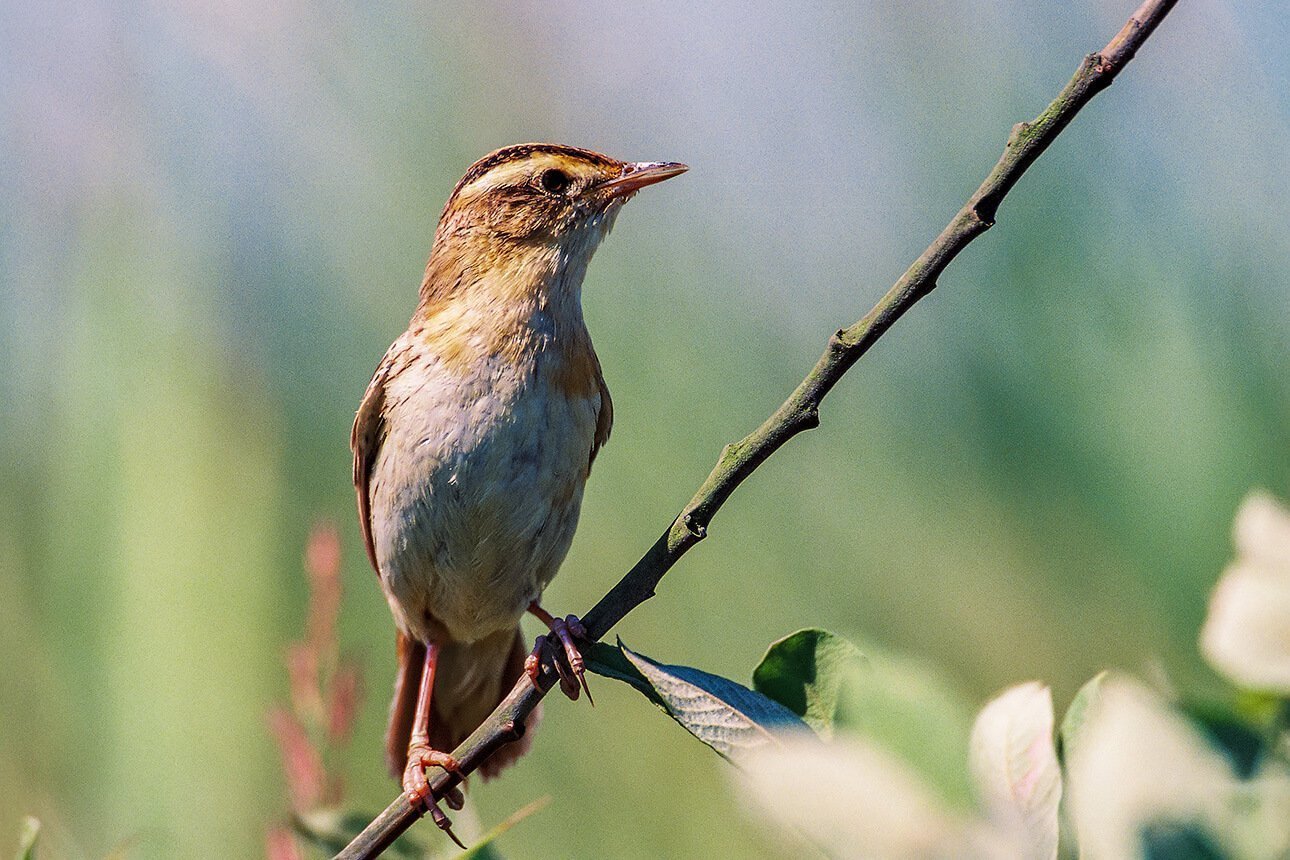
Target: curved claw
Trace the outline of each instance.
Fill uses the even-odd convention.
[[[436,826],[442,831],[459,847],[463,850],[468,850],[466,845],[456,836],[451,827],[451,822],[438,806],[433,803],[429,803],[427,809]]]
[[[586,630],[579,618],[574,615],[568,615],[564,621],[563,628],[557,627],[554,631],[563,645],[569,664],[590,704],[594,707],[594,701],[585,677],[585,662],[574,639],[586,639]]]
[[[574,675],[566,664],[566,660],[558,653],[552,662],[559,679],[560,688],[564,694],[572,700],[577,700],[581,690]],[[541,673],[541,656],[543,647],[548,637],[540,637],[536,640],[532,651],[525,659],[525,672],[535,687],[540,687],[539,680]]]
[[[560,678],[561,691],[572,701],[576,701],[579,697],[581,689],[576,671],[568,665],[567,656],[563,656],[557,653],[554,663]]]
[[[570,615],[563,619],[553,617],[534,602],[529,610],[545,623],[551,631],[552,637],[560,643],[562,653],[557,652],[553,662],[560,681],[561,690],[570,699],[576,701],[584,691],[594,707],[594,703],[585,675],[585,662],[574,639],[586,639],[586,629],[576,616]],[[539,638],[525,664],[526,672],[536,686],[538,682],[542,642]]]
[[[402,780],[403,787],[412,805],[422,805],[435,823],[458,847],[466,848],[451,829],[451,822],[431,797],[430,787],[425,772],[426,767],[437,766],[451,773],[461,774],[460,766],[454,756],[417,743],[409,749],[408,760]],[[451,809],[460,810],[464,804],[464,798],[460,790],[454,787],[442,798]]]

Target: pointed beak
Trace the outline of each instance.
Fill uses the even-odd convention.
[[[608,198],[614,198],[630,195],[643,187],[657,183],[687,171],[688,165],[671,162],[639,162],[625,164],[621,175],[600,184],[598,190]]]

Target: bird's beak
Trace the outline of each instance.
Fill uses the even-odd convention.
[[[608,198],[613,198],[629,195],[646,186],[657,183],[687,171],[689,166],[680,163],[666,162],[639,162],[625,164],[621,175],[601,184],[598,190]]]

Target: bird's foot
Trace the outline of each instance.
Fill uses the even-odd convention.
[[[453,756],[431,748],[426,744],[415,743],[408,749],[408,759],[402,779],[403,788],[413,806],[422,805],[435,823],[450,839],[464,850],[465,846],[452,831],[451,822],[431,797],[430,787],[425,773],[426,767],[437,766],[451,773],[461,774],[460,766]],[[458,787],[452,787],[442,799],[451,809],[460,810],[464,804],[464,796]]]
[[[570,699],[576,701],[581,692],[585,692],[589,701],[594,704],[585,676],[585,663],[575,639],[586,639],[586,629],[576,616],[570,615],[563,619],[551,615],[534,603],[529,610],[545,623],[562,646],[563,654],[557,654],[554,664],[560,679],[561,690]],[[536,687],[540,670],[540,661],[543,639],[539,638],[525,662],[525,670]]]

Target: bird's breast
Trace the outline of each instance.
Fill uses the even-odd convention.
[[[371,493],[374,542],[387,593],[398,620],[412,635],[446,635],[468,642],[512,625],[553,576],[567,551],[576,526],[600,406],[599,369],[590,350],[566,349],[535,326],[526,333],[525,349],[495,349],[482,334],[473,343],[436,349],[434,343],[413,343],[409,366],[386,384],[386,435],[374,467]]]

